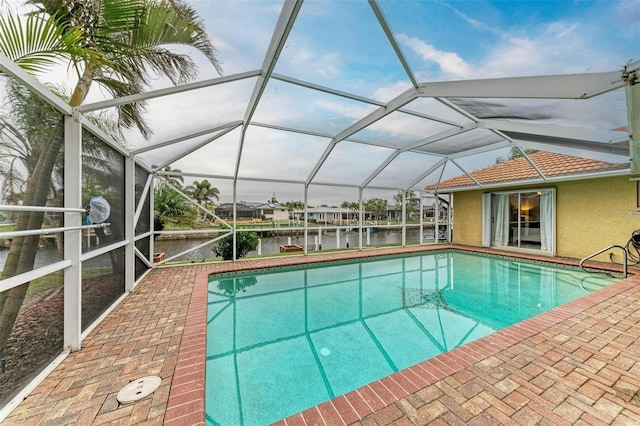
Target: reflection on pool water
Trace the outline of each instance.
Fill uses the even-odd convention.
[[[206,419],[208,424],[235,425],[262,425],[271,423],[442,353],[608,285],[616,280],[601,275],[587,274],[580,270],[456,252],[440,252],[400,257],[390,257],[211,277],[209,284],[209,303],[206,378]]]

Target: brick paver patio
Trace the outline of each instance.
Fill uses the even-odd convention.
[[[282,425],[338,425],[345,424],[378,425],[447,424],[546,424],[553,425],[640,424],[640,291],[638,274],[568,304],[415,366],[282,421]],[[204,323],[206,319],[206,276],[212,272],[409,251],[428,250],[434,247],[412,248],[326,254],[315,256],[250,260],[233,263],[207,264],[162,268],[152,271],[108,316],[83,342],[83,349],[68,356],[2,423],[7,425],[204,424]],[[163,379],[160,388],[149,397],[135,403],[118,405],[116,393],[129,382],[146,375],[158,375]]]

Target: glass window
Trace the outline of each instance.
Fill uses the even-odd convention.
[[[491,245],[498,247],[508,247],[553,252],[554,228],[554,216],[553,189],[546,189],[526,192],[508,192],[492,193],[490,198]]]

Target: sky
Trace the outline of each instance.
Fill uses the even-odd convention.
[[[417,81],[422,82],[612,71],[640,58],[640,0],[601,1],[429,1],[383,0],[378,3]],[[386,104],[412,85],[367,1],[345,0],[305,0],[273,72]],[[262,0],[243,1],[190,0],[208,29],[226,77],[261,68],[283,2]],[[133,149],[243,119],[256,79],[248,79],[148,101],[147,118],[155,133],[148,142],[132,131],[127,134],[127,145]],[[334,135],[377,108],[373,105],[295,86],[282,81],[270,80],[252,121],[277,126],[302,128],[325,135]],[[252,125],[246,132],[239,169],[240,177],[306,180],[331,138],[278,131]],[[613,129],[627,124],[623,90],[593,101],[493,100],[496,109],[515,108],[526,113],[544,111],[547,124]],[[313,181],[338,184],[363,182],[394,150],[345,140],[337,145]],[[239,128],[172,164],[172,168],[203,175],[234,176],[241,136]],[[409,143],[450,127],[439,122],[426,122],[408,114],[393,113],[351,138],[361,142]],[[410,185],[436,159],[406,152],[371,183],[376,186],[395,187]],[[265,201],[275,195],[279,201],[301,200],[304,196],[303,186],[239,180],[237,187],[239,201]],[[358,189],[313,185],[309,191],[309,203],[334,205],[358,199]],[[433,99],[418,99],[406,108],[465,124],[469,120]],[[157,165],[206,140],[204,137],[144,154],[145,162]],[[508,148],[458,161],[468,172],[495,163],[495,158],[508,156]],[[220,77],[200,53],[182,49],[193,57],[200,70],[199,80]],[[221,201],[230,201],[234,190],[230,180],[209,178],[221,192]],[[54,79],[73,87],[75,79],[64,67],[39,79]],[[390,198],[395,191],[365,190],[364,198]],[[463,172],[450,164],[441,176],[450,178]],[[439,170],[418,183],[425,186],[441,175]],[[105,96],[94,87],[89,103]],[[155,79],[152,88],[168,87],[168,81]],[[5,0],[1,7],[15,7],[20,3]]]

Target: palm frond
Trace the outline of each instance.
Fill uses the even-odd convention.
[[[133,33],[129,43],[134,48],[145,48],[164,45],[183,45],[192,47],[202,52],[221,75],[222,69],[215,50],[203,24],[190,6],[181,1],[175,1],[169,2],[151,2],[146,11],[145,20],[141,26]]]
[[[83,50],[69,54],[81,77],[70,103],[81,103],[85,98],[92,81],[104,87],[115,97],[140,93],[151,83],[151,79],[158,75],[167,77],[176,85],[196,78],[196,64],[188,54],[169,50],[168,45],[182,45],[194,48],[203,53],[220,73],[222,72],[215,50],[202,22],[193,7],[183,0],[28,0],[40,9],[32,15],[42,19],[46,16],[59,16],[57,24],[66,23],[57,35],[71,36],[77,30],[84,38]],[[144,103],[134,103],[118,107],[121,128],[137,127],[146,138],[152,133],[143,118]],[[82,54],[88,55],[99,51],[101,56],[78,56]]]
[[[59,113],[52,107],[48,103],[37,97],[23,85],[12,79],[5,87],[7,94],[7,106],[10,112],[8,119],[18,128],[28,133],[27,129],[31,129],[53,127],[59,124],[61,117]],[[48,85],[46,86],[64,100],[65,99],[55,87]]]
[[[192,60],[186,55],[176,53],[164,48],[158,47],[145,47],[137,50],[138,56],[129,58],[131,70],[138,70],[142,69],[148,71],[145,75],[145,80],[149,78],[148,73],[149,70],[158,75],[165,75],[175,84],[184,83],[193,79],[197,76],[197,70]]]
[[[118,120],[110,110],[104,110],[85,115],[87,119],[107,134],[111,136],[115,141],[119,142],[122,146],[126,146],[126,143],[122,128],[118,124]]]
[[[26,159],[32,152],[31,146],[19,129],[12,124],[4,117],[0,117],[0,156],[7,157],[5,156],[16,157]]]
[[[100,2],[100,9],[98,15],[100,19],[98,32],[109,34],[127,33],[140,26],[147,2],[144,0],[105,0]]]
[[[144,137],[149,137],[152,133],[150,128],[142,118],[145,110],[145,104],[142,102],[136,102],[123,105],[118,108],[119,127],[126,128],[137,127]],[[118,79],[106,77],[98,77],[94,80],[107,90],[116,98],[143,92],[141,86],[132,81],[124,82]]]
[[[99,54],[85,48],[83,32],[79,27],[70,27],[55,16],[44,17],[38,14],[29,14],[24,20],[17,16],[9,14],[0,18],[0,52],[26,70],[33,73],[46,71],[53,64],[61,60],[68,60],[75,57],[97,57]]]

